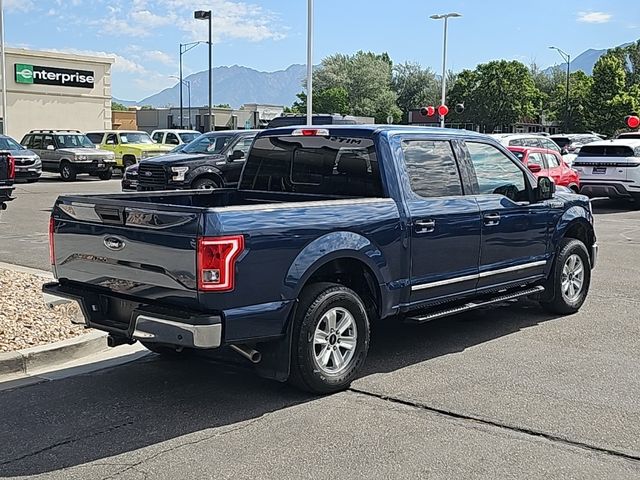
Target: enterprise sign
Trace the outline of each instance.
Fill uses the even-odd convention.
[[[21,84],[36,84],[51,85],[69,87],[94,88],[94,72],[82,70],[74,70],[59,68],[40,66],[25,64],[15,64],[15,82]]]

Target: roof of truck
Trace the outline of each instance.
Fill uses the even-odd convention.
[[[459,129],[403,125],[381,125],[377,124],[367,125],[336,125],[330,124],[328,125],[316,125],[310,126],[300,125],[272,128],[261,131],[260,136],[286,133],[301,129],[320,129],[339,130],[345,132],[353,132],[355,133],[370,132],[371,134],[379,132],[402,133],[426,133],[438,135],[444,135],[452,137],[466,137],[473,136],[491,138],[487,135],[472,131]]]

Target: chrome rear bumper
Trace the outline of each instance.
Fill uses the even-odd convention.
[[[132,338],[141,341],[168,344],[185,347],[202,348],[216,348],[221,345],[222,335],[222,326],[220,323],[207,325],[196,325],[183,323],[161,318],[154,317],[148,314],[142,314],[137,316],[135,322],[135,326]]]

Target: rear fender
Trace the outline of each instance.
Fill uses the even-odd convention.
[[[379,285],[386,284],[391,280],[386,260],[381,250],[364,236],[353,232],[339,231],[326,234],[307,245],[296,257],[288,271],[285,280],[285,298],[297,298],[306,282],[316,271],[324,265],[334,260],[344,258],[350,258],[359,260],[369,267],[375,276]]]

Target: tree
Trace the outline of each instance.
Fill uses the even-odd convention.
[[[478,65],[475,70],[465,70],[459,74],[455,83],[449,93],[449,100],[452,105],[459,103],[465,103],[465,111],[461,114],[451,113],[451,120],[483,125],[483,130],[490,133],[500,126],[513,124],[519,121],[534,121],[540,112],[541,92],[535,85],[531,74],[525,65],[517,61],[500,60]]]
[[[534,62],[528,67],[535,86],[540,92],[539,104],[537,108],[539,112],[553,120],[565,120],[565,110],[559,110],[551,103],[554,101],[557,90],[563,85],[565,89],[565,105],[566,103],[566,70],[558,66],[553,67],[550,71],[543,70]]]
[[[349,111],[348,97],[348,93],[343,87],[334,87],[314,92],[313,105],[312,107],[313,113],[322,113],[346,115]],[[306,113],[307,103],[307,97],[306,93],[302,92],[297,95],[299,101],[294,102],[292,110],[298,113]]]
[[[631,112],[636,111],[638,104],[638,100],[626,87],[626,73],[621,56],[613,51],[602,56],[596,63],[593,70],[593,84],[588,99],[589,114],[588,115],[590,127],[599,133],[611,136],[622,124],[622,119]]]
[[[588,119],[589,107],[588,102],[593,83],[593,79],[582,71],[571,72],[570,79],[569,114],[571,132],[585,132],[589,130],[589,117]],[[551,94],[549,102],[550,117],[559,120],[564,119],[566,107],[566,83],[563,82],[556,85],[555,89]]]
[[[403,118],[407,118],[408,112],[428,105],[439,105],[440,101],[440,82],[433,71],[428,67],[424,69],[417,63],[407,62],[394,66],[391,86],[397,96],[397,103],[403,114]]]
[[[391,87],[392,75],[392,61],[386,53],[380,54],[360,51],[353,55],[334,54],[323,59],[320,66],[313,72],[314,90],[314,106],[319,95],[319,102],[326,102],[330,107],[346,110],[346,114],[361,116],[369,116],[374,117],[376,122],[385,122],[388,115],[392,115],[395,121],[400,120],[401,112],[396,104],[397,96]],[[302,103],[296,102],[295,109],[301,108]],[[344,93],[346,91],[346,105]]]
[[[128,109],[128,107],[123,104],[116,102],[112,101],[112,107],[111,107],[113,111],[127,111]]]
[[[224,103],[226,104],[220,104],[214,105],[211,107],[215,108],[229,109],[233,108],[229,105],[231,104]]]

